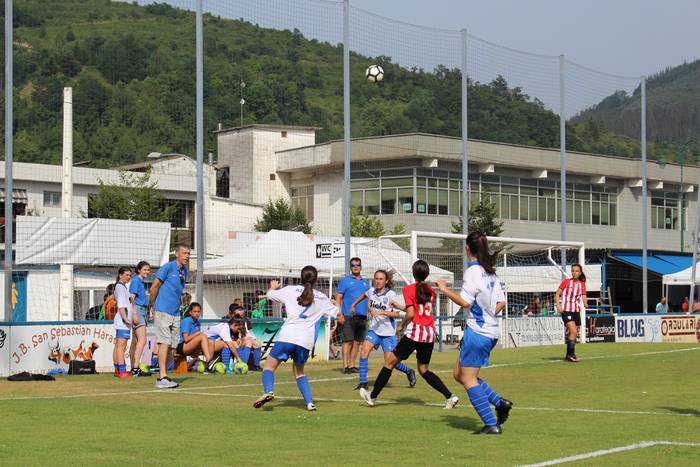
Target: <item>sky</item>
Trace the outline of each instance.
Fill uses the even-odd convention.
[[[466,28],[470,34],[501,45],[540,54],[554,55],[565,54],[567,59],[588,67],[617,75],[632,76],[650,75],[667,67],[700,58],[700,0],[434,0],[350,0],[351,5],[376,14],[419,25],[456,30]]]

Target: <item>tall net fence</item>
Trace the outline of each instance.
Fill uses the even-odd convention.
[[[86,1],[78,8],[69,0],[52,1],[51,15],[40,0],[16,0],[15,5],[14,51],[14,193],[3,192],[3,203],[12,201],[13,215],[62,216],[62,182],[63,119],[68,103],[72,108],[73,217],[113,217],[171,222],[171,248],[182,242],[203,253],[205,316],[222,316],[236,299],[268,316],[281,316],[281,311],[259,301],[272,276],[294,281],[302,265],[325,259],[330,247],[335,268],[322,274],[320,288],[332,293],[353,252],[335,251],[335,244],[344,243],[344,204],[350,204],[352,242],[415,231],[461,232],[464,213],[469,212],[470,228],[521,238],[560,238],[563,221],[569,238],[590,242],[602,249],[641,247],[641,159],[641,79],[596,71],[565,58],[512,49],[462,31],[426,27],[392,20],[349,5],[346,19],[342,0],[203,0],[204,124],[203,203],[197,206],[195,56],[196,0],[118,2]],[[650,183],[649,247],[668,248],[669,233],[683,252],[692,248],[689,210],[692,184],[688,171],[699,152],[694,144],[649,143]],[[459,241],[426,239],[420,249],[434,265],[461,279],[463,262]],[[650,79],[649,138],[688,138],[688,122],[679,122],[676,136],[666,124],[668,114],[655,92],[665,78]],[[343,59],[345,18],[348,22],[350,61],[350,180],[344,180]],[[105,187],[139,190],[147,186],[158,209],[120,209],[106,201]],[[567,186],[561,187],[560,143],[562,113],[565,120]],[[195,245],[195,212],[204,211],[204,245]],[[522,263],[534,265],[549,259],[540,251],[522,257]],[[107,264],[74,264],[77,271],[99,269]],[[285,254],[294,249],[305,252],[297,264]],[[463,136],[468,136],[468,169],[463,163]],[[409,246],[397,239],[393,243],[406,259]],[[522,309],[535,298],[525,294],[516,300]],[[462,98],[467,100],[467,122],[462,119]],[[63,96],[65,87],[73,88],[70,102]],[[382,256],[377,267],[394,267]],[[566,196],[566,219],[562,214],[561,197]],[[240,256],[239,251],[251,249],[256,256]],[[141,200],[119,198],[125,206]],[[538,290],[542,302],[551,298]],[[88,304],[96,299],[75,299]]]

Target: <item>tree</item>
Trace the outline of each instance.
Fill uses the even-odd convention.
[[[105,184],[100,180],[97,194],[89,195],[88,210],[87,216],[91,218],[98,218],[121,219],[139,221],[147,221],[170,222],[177,209],[177,204],[167,204],[161,193],[157,188],[157,182],[150,182],[150,172],[139,174],[124,171],[120,171],[119,175],[120,181],[116,184]]]
[[[297,206],[292,205],[282,197],[276,200],[269,200],[263,209],[261,216],[257,220],[254,226],[254,230],[258,232],[268,232],[271,230],[300,231],[306,234],[311,233],[311,227],[310,223],[302,209]]]
[[[351,227],[351,236],[356,237],[378,237],[385,234],[385,228],[382,222],[379,218],[369,216],[365,214],[361,214],[354,208],[352,208],[350,221]]]
[[[498,236],[502,233],[503,222],[498,220],[499,215],[497,206],[486,197],[482,197],[478,202],[471,202],[469,212],[469,223],[468,228],[469,232],[479,231],[488,236]],[[441,241],[442,249],[450,252],[461,251],[463,243],[461,240],[447,239]],[[452,223],[452,233],[462,233],[462,218],[461,215],[459,221]]]

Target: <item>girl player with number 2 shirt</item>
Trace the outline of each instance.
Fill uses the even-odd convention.
[[[586,279],[580,264],[577,263],[572,265],[571,269],[572,277],[564,280],[556,291],[555,298],[556,310],[560,313],[565,326],[565,338],[567,347],[565,360],[571,362],[580,362],[579,358],[575,354],[575,346],[579,328],[581,324],[580,312],[586,304],[586,287],[585,283]]]
[[[429,365],[433,349],[435,337],[434,318],[433,311],[435,299],[435,292],[429,284],[425,282],[429,274],[429,264],[421,259],[413,263],[412,270],[413,276],[416,282],[403,288],[403,292],[406,309],[406,315],[398,330],[403,329],[405,324],[405,333],[392,353],[385,359],[385,363],[376,379],[374,387],[371,393],[364,387],[360,389],[360,395],[370,407],[375,405],[375,400],[390,378],[394,367],[400,362],[406,359],[415,351],[418,365],[418,371],[428,384],[446,397],[445,409],[453,409],[459,402],[459,398],[453,395],[438,376],[429,370]]]

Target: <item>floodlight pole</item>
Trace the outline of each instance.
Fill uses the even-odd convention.
[[[196,224],[195,228],[196,266],[196,301],[203,304],[203,266],[205,253],[204,226],[204,185],[203,180],[204,162],[204,137],[203,128],[204,124],[203,107],[203,0],[197,0],[196,5],[196,178]]]
[[[5,185],[4,189],[5,199],[5,207],[4,211],[5,221],[5,230],[4,241],[5,245],[4,272],[4,320],[11,321],[13,308],[12,303],[13,235],[13,0],[5,0]]]
[[[561,241],[567,241],[567,228],[566,224],[567,220],[566,177],[567,173],[566,146],[566,130],[565,125],[566,121],[565,114],[565,57],[562,53],[559,57],[560,99],[560,107],[559,111],[560,115],[560,188],[559,192],[560,198]],[[562,270],[566,270],[566,249],[561,249],[561,262]]]
[[[648,202],[647,169],[646,106],[646,77],[642,75],[641,80],[641,156],[642,196],[642,269],[642,275],[643,313],[648,313],[648,213],[649,209]]]
[[[343,200],[344,224],[344,238],[345,256],[347,260],[352,255],[351,250],[351,230],[350,187],[351,170],[350,114],[350,62],[349,55],[350,51],[349,44],[350,29],[349,22],[349,0],[343,0],[343,81],[344,139],[344,186]],[[345,275],[350,274],[349,261],[345,260]]]
[[[462,194],[462,233],[466,235],[469,233],[469,193],[468,189],[469,185],[468,174],[468,95],[467,56],[467,44],[468,36],[466,28],[461,30],[461,82],[462,88],[461,97],[462,113],[461,117],[462,121]],[[463,254],[463,269],[466,270],[468,261],[466,254]]]

